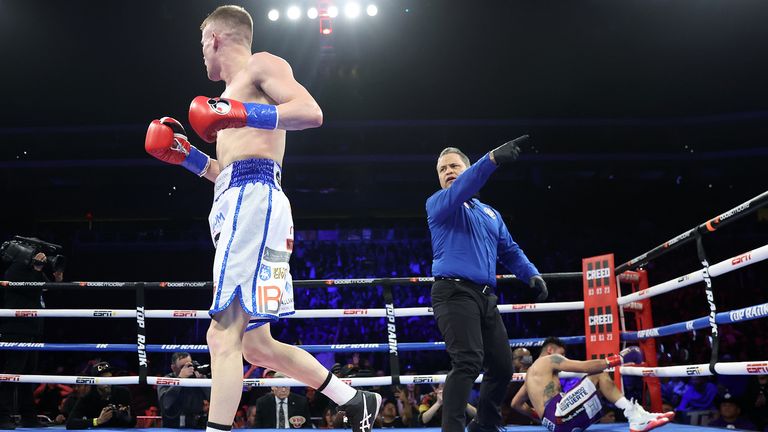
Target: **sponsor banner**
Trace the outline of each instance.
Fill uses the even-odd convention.
[[[197,317],[197,311],[195,310],[174,310],[172,314],[173,318],[193,318]]]
[[[611,254],[583,259],[582,263],[586,338],[587,359],[604,358],[619,352],[619,333],[616,288],[616,279],[614,273],[614,256]]]
[[[367,315],[368,313],[368,309],[344,309],[343,311],[343,315]]]
[[[180,379],[177,378],[159,377],[156,380],[156,385],[173,386],[179,386],[181,383]]]
[[[750,363],[746,364],[746,372],[749,374],[758,374],[762,375],[764,374],[768,374],[768,363],[764,362],[758,363]]]

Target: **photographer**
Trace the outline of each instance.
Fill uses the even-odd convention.
[[[204,410],[204,401],[210,400],[210,388],[201,388],[174,386],[158,386],[158,399],[161,411],[163,428],[205,428],[207,416]],[[165,376],[171,378],[210,378],[210,365],[201,366],[192,360],[190,354],[186,352],[175,352],[171,358],[171,373]]]
[[[131,414],[130,405],[130,394],[127,388],[121,386],[103,385],[93,385],[87,394],[78,400],[69,417],[66,424],[66,429],[85,429],[93,427],[126,428],[131,428],[135,426],[136,420]],[[95,363],[91,368],[90,375],[97,377],[112,377],[112,368],[108,362]]]
[[[16,237],[12,240],[4,243],[0,249],[0,254],[3,263],[9,265],[2,276],[4,280],[15,282],[47,282],[51,280],[45,272],[57,272],[61,275],[65,259],[57,254],[62,247],[31,238]],[[34,384],[16,384],[2,383],[0,387],[0,429],[15,429],[16,425],[11,416],[14,412],[14,399],[16,399],[22,427],[43,427],[48,426],[37,419],[33,399]],[[39,318],[7,318],[0,321],[0,337],[5,342],[18,342],[29,343],[39,341],[43,330],[43,320]],[[42,287],[6,287],[0,291],[0,307],[8,309],[43,309]],[[31,374],[36,372],[38,356],[37,351],[20,350],[22,351],[3,351],[0,358],[0,366],[5,374]]]

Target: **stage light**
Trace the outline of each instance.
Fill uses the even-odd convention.
[[[301,14],[301,9],[297,6],[291,6],[287,9],[286,16],[291,20],[296,20],[300,18]]]
[[[307,10],[307,16],[308,18],[313,20],[317,18],[318,16],[318,12],[317,8],[313,7],[312,7]]]
[[[355,18],[359,16],[360,14],[361,9],[359,4],[354,2],[350,2],[345,5],[344,10],[346,17],[351,18]]]
[[[277,21],[279,18],[279,11],[275,9],[273,9],[268,12],[268,19],[271,21]]]
[[[372,5],[368,5],[366,9],[367,15],[372,17],[377,15],[378,13],[378,9],[376,5],[370,4]]]
[[[322,16],[319,21],[320,25],[320,31],[322,35],[329,36],[333,31],[332,25],[332,21],[330,18],[326,16]]]
[[[337,7],[335,6],[329,6],[327,10],[328,16],[331,18],[336,18],[338,15],[339,11]]]

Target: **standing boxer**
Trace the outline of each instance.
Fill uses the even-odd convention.
[[[209,219],[211,233],[216,250],[214,266],[214,297],[210,312],[212,320],[207,336],[212,362],[212,390],[207,432],[229,431],[241,396],[243,356],[250,363],[282,372],[315,388],[340,405],[339,411],[344,411],[354,431],[368,432],[373,425],[381,403],[381,395],[355,390],[330,373],[314,357],[297,347],[276,341],[271,337],[269,321],[294,313],[293,294],[288,262],[293,246],[293,221],[289,202],[281,187],[281,166],[285,150],[286,131],[319,127],[322,123],[322,111],[309,92],[294,79],[291,67],[285,60],[265,52],[252,53],[253,24],[251,16],[242,7],[229,5],[217,8],[202,23],[202,50],[209,80],[224,81],[226,86],[220,98],[196,97],[190,106],[189,119],[194,130],[207,142],[216,142],[216,161],[190,145],[180,122],[168,118],[152,121],[144,145],[150,154],[169,163],[180,164],[197,175],[215,182],[213,204]]]

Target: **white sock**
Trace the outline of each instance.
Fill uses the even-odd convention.
[[[323,394],[339,405],[343,405],[352,399],[358,391],[340,380],[336,375],[332,376],[330,381],[321,393]]]
[[[615,402],[614,401],[614,405],[624,411],[633,407],[633,404],[628,400],[624,397],[622,397]]]

